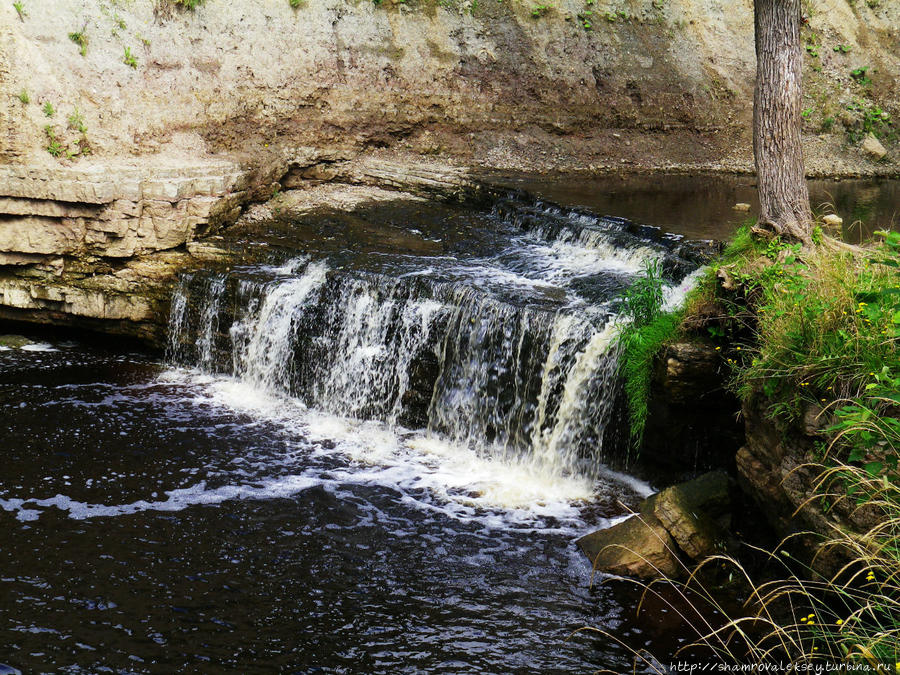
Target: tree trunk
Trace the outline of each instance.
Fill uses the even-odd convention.
[[[759,231],[776,234],[788,239],[810,243],[812,218],[804,169],[801,144],[801,82],[802,54],[800,40],[801,0],[754,0],[757,70],[754,100],[754,121],[753,136],[760,205]]]

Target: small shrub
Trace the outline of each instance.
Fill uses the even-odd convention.
[[[23,90],[18,94],[18,98],[22,104],[26,105],[30,103],[30,96],[27,90]]]
[[[25,16],[27,16],[27,13],[21,0],[17,0],[13,2],[13,6],[17,13],[20,20],[24,21]]]
[[[42,109],[46,117],[52,117],[55,115],[56,111],[52,103],[48,101],[46,101]]]
[[[73,129],[83,134],[87,133],[87,129],[82,115],[76,107],[73,112],[69,115],[68,120],[69,128]]]
[[[47,125],[43,128],[48,139],[48,145],[45,150],[54,157],[58,157],[63,153],[63,148],[57,137],[53,128],[51,125]]]
[[[131,52],[130,47],[124,47],[124,54],[123,63],[133,68],[137,68],[137,60]]]
[[[289,0],[289,4],[291,8],[296,9],[302,6],[304,0]]]
[[[83,30],[70,33],[68,34],[69,39],[79,46],[79,53],[84,57],[86,54],[88,39],[85,32],[85,28],[81,28]]]
[[[866,87],[871,84],[871,80],[867,74],[870,67],[866,66],[864,67],[856,68],[850,72],[851,78],[863,87]]]

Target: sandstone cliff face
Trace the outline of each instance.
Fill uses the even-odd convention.
[[[707,168],[750,169],[749,127],[754,63],[751,0],[563,0],[538,6],[516,1],[372,3],[324,0],[292,9],[287,0],[205,0],[195,11],[182,10],[171,0],[22,0],[22,16],[8,2],[0,14],[0,315],[44,320],[71,315],[138,323],[163,307],[103,295],[103,287],[130,293],[109,270],[122,271],[134,256],[155,256],[232,222],[248,202],[269,197],[280,179],[296,188],[311,180],[354,174],[334,167],[377,152],[392,159],[434,157],[455,165],[531,169]],[[900,8],[893,3],[851,8],[844,0],[815,0],[807,37],[819,45],[820,55],[810,57],[810,101],[819,117],[861,94],[849,69],[865,66],[887,110],[896,105]],[[876,163],[855,151],[839,152],[844,132],[810,139],[808,162],[819,173],[896,171],[890,142],[887,159]]]

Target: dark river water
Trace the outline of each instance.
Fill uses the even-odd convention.
[[[591,569],[574,539],[613,521],[654,489],[621,471],[627,451],[617,420],[616,334],[622,291],[654,260],[663,271],[669,305],[683,297],[706,248],[629,221],[513,198],[486,210],[406,201],[236,228],[217,244],[243,256],[214,269],[186,274],[173,291],[168,357],[47,334],[22,348],[0,348],[0,421],[3,461],[0,477],[0,665],[0,673],[269,673],[476,673],[631,672],[632,655],[609,635],[576,630],[595,627],[666,659],[689,635],[662,607],[635,619],[638,592],[617,580],[591,586]],[[548,186],[558,200],[605,211],[596,188]],[[644,223],[665,218],[636,208],[625,214]],[[681,231],[702,239],[710,233],[701,225]]]
[[[27,673],[174,672],[573,672],[598,664],[621,664],[626,657],[616,646],[588,637],[566,638],[581,626],[617,627],[626,613],[609,588],[589,589],[589,570],[571,540],[602,521],[601,509],[551,504],[542,509],[487,509],[447,501],[415,483],[411,465],[370,463],[341,454],[329,440],[313,440],[289,423],[239,411],[218,401],[200,375],[167,369],[153,359],[58,342],[36,345],[41,351],[0,351],[0,407],[5,431],[2,488],[0,647],[4,662]]]

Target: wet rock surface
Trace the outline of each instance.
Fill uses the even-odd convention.
[[[640,456],[644,463],[665,466],[667,471],[676,471],[680,476],[698,469],[732,468],[734,455],[743,440],[743,428],[736,418],[741,404],[725,387],[721,352],[709,341],[700,339],[669,344],[657,360],[648,407],[649,412]],[[715,314],[717,308],[709,308],[710,313]]]
[[[708,556],[728,550],[732,546],[730,533],[732,501],[730,479],[724,471],[714,471],[702,475],[690,481],[667,488],[643,501],[638,513],[611,527],[587,535],[576,542],[591,561],[595,570],[618,575],[647,578],[680,576],[688,570],[687,560],[699,562]]]
[[[682,570],[674,542],[663,525],[652,515],[632,515],[626,520],[607,529],[596,531],[578,539],[577,544],[590,560],[595,570],[622,576],[634,576],[644,578],[655,578],[660,576],[675,577],[679,576]]]

